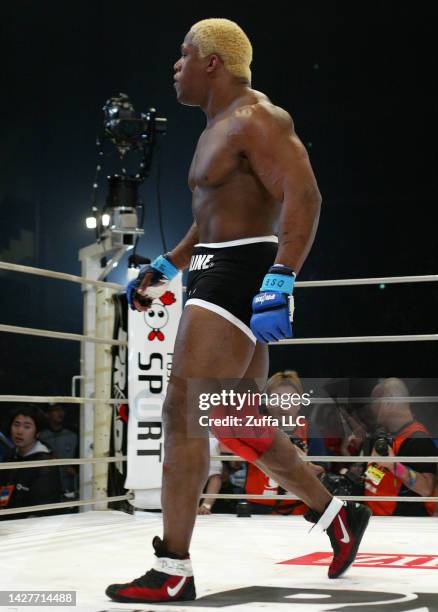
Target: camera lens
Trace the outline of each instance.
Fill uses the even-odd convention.
[[[381,456],[388,456],[388,452],[389,444],[387,439],[385,438],[378,438],[375,442],[374,446],[377,453]]]
[[[250,506],[250,505],[247,501],[243,500],[242,500],[237,503],[236,510],[237,517],[251,517]]]

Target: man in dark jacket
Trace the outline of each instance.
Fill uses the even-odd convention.
[[[57,403],[55,404],[50,404],[47,410],[46,415],[48,423],[48,427],[43,429],[39,435],[39,440],[53,451],[55,457],[61,459],[77,457],[78,436],[75,432],[65,427],[64,423],[65,419],[65,410],[63,404]],[[73,498],[78,489],[77,480],[78,471],[76,466],[71,465],[60,467],[60,472],[63,491],[66,498]]]
[[[61,502],[61,483],[59,470],[57,466],[42,466],[44,467],[15,468],[0,470],[0,509],[7,509]],[[26,406],[14,411],[10,423],[10,437],[14,445],[13,449],[6,454],[4,462],[15,462],[52,459],[52,451],[38,440],[39,431],[44,427],[44,415],[39,409],[31,406]],[[44,511],[13,515],[0,515],[0,518],[19,518],[30,514],[34,515],[52,514],[56,511]]]

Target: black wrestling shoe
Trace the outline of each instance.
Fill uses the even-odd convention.
[[[333,498],[324,513],[320,514],[310,509],[304,516],[305,519],[311,522],[320,524],[321,529],[326,531],[330,539],[334,554],[332,562],[328,570],[328,578],[336,578],[342,575],[350,566],[354,561],[361,541],[369,521],[372,512],[367,506],[354,502],[342,502],[338,498]]]
[[[153,603],[194,600],[196,596],[193,574],[190,557],[181,558],[165,550],[163,543],[160,538],[155,536],[152,543],[157,557],[153,568],[140,577],[129,583],[121,584],[113,584],[107,587],[105,594],[114,601],[125,603]]]

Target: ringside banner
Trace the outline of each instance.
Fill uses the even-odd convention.
[[[135,491],[135,507],[146,508],[160,508],[160,496],[162,472],[163,452],[162,406],[166,391],[172,365],[174,346],[178,326],[182,311],[182,275],[178,274],[169,284],[166,291],[158,298],[154,299],[151,308],[146,312],[128,311],[128,339],[129,345],[128,362],[129,368],[128,385],[130,410],[128,428],[128,471],[125,487]]]

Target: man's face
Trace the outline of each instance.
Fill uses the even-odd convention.
[[[191,43],[191,37],[188,33],[181,47],[181,57],[174,65],[174,84],[178,102],[184,105],[193,106],[198,106],[204,101],[207,85],[207,77],[206,68],[208,65],[208,58],[201,58],[197,47]]]
[[[51,408],[48,413],[48,419],[50,423],[56,425],[60,425],[63,423],[65,414],[64,410],[62,406],[57,406],[52,408]]]
[[[387,420],[395,406],[395,403],[390,403],[384,399],[385,395],[383,385],[379,384],[372,390],[371,397],[370,411],[374,420],[375,425],[380,426],[387,426]]]
[[[368,407],[369,421],[375,426],[379,426],[383,424],[382,421],[385,415],[384,411],[384,407],[381,401],[376,397],[374,397]]]
[[[297,396],[299,393],[292,385],[288,384],[284,385],[280,384],[271,391],[269,398],[269,403],[267,406],[268,413],[275,418],[281,420],[283,416],[295,420],[301,407],[300,403]]]
[[[36,441],[36,437],[37,433],[35,424],[33,419],[30,417],[22,415],[17,415],[14,419],[11,426],[11,437],[13,442],[17,448],[25,450],[32,447]]]

